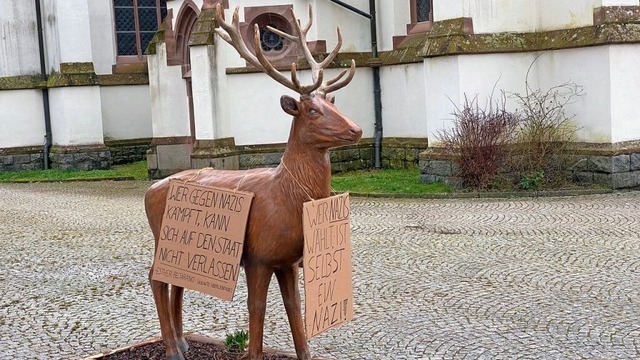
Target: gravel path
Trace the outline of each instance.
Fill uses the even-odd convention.
[[[560,198],[427,200],[351,199],[355,314],[354,321],[310,340],[312,354],[341,359],[640,359],[640,192]],[[152,259],[153,241],[145,219],[142,198],[149,182],[102,182],[86,183],[0,184],[0,290],[0,354],[6,359],[77,359],[160,335],[147,275]],[[185,330],[221,338],[232,331],[249,328],[246,310],[246,284],[241,279],[231,304],[190,290],[185,299]],[[293,347],[275,280],[269,294],[264,345],[290,351]]]

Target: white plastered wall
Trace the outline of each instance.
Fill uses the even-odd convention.
[[[60,0],[56,2],[56,11],[53,15],[57,17],[58,39],[60,46],[60,60],[62,63],[83,62],[93,62],[91,36],[90,16],[88,4],[88,0]]]
[[[640,58],[640,46],[636,45],[617,45],[609,47],[611,65],[611,122],[612,142],[616,142],[635,141],[640,140],[640,107],[638,105],[640,90],[640,68],[637,63]]]
[[[504,32],[527,32],[574,28],[593,25],[593,9],[602,6],[616,6],[639,5],[639,0],[540,0],[536,1],[526,0],[434,0],[434,20],[438,21],[463,17],[473,18],[474,34]]]
[[[44,116],[42,104],[42,92],[39,90],[12,90],[12,91],[0,91],[0,148],[5,148],[42,145],[44,141],[45,128],[44,123]]]
[[[292,117],[284,112],[280,106],[280,97],[284,94],[298,99],[299,95],[279,84],[269,77],[261,73],[227,75],[226,92],[237,95],[226,103],[230,117],[217,119],[220,123],[217,128],[224,129],[217,138],[234,137],[237,145],[283,143],[287,141],[291,124]],[[366,69],[359,69],[353,81],[345,88],[334,93],[336,97],[336,106],[342,113],[363,128],[364,137],[373,137],[373,121],[374,117],[371,90],[371,73]],[[308,71],[302,71],[301,78],[302,83],[309,83]],[[338,75],[338,69],[333,69],[326,72],[327,77]]]
[[[457,56],[429,58],[425,59],[424,66],[426,80],[426,111],[427,135],[431,144],[437,146],[439,142],[438,135],[439,130],[452,128],[453,122],[453,114],[457,107],[461,109],[466,99],[473,101],[475,97],[480,108],[484,108],[491,97],[494,102],[501,101],[502,91],[506,93],[524,93],[527,69],[534,60],[535,54],[529,53],[516,53],[514,54],[492,54]],[[534,72],[529,79],[529,84],[533,89],[539,85]],[[510,111],[515,109],[515,103],[507,98],[507,107]]]
[[[215,46],[207,45],[201,46],[194,46],[190,48],[191,69],[192,79],[192,90],[194,106],[194,115],[196,134],[196,139],[201,140],[209,140],[216,139],[218,135],[225,132],[219,128],[220,124],[221,114],[222,107],[219,100],[220,92],[216,87],[219,83],[220,79],[215,53]]]
[[[116,43],[114,29],[113,0],[91,0],[88,2],[89,10],[91,49],[94,67],[96,74],[112,74],[112,65],[116,63]]]
[[[148,56],[151,110],[153,135],[155,138],[186,136],[190,135],[188,100],[186,94],[185,81],[182,77],[181,66],[167,66],[166,44],[160,43],[156,48],[158,54]]]
[[[384,132],[385,137],[404,137],[427,138],[427,126],[425,96],[425,75],[422,63],[407,64],[383,67],[380,69],[381,75],[382,103],[382,113]]]
[[[49,90],[50,102],[50,106],[53,140],[53,145],[65,146],[98,144],[103,144],[103,137],[102,116],[100,98],[100,88],[96,86],[84,86],[80,87],[69,87],[53,88]]]
[[[405,36],[407,32],[406,24],[410,23],[410,6],[409,1],[399,1],[377,0],[377,15],[378,37],[378,51],[386,51],[393,50],[393,36]],[[365,32],[368,28],[363,27],[360,31]]]
[[[105,139],[116,140],[147,138],[152,137],[150,97],[148,85],[129,85],[127,86],[106,86],[100,87],[102,115],[103,121],[104,135]]]
[[[540,89],[545,91],[551,87],[570,81],[584,88],[584,95],[575,98],[573,102],[566,105],[566,113],[569,117],[575,114],[575,120],[579,128],[578,133],[578,140],[595,143],[606,143],[617,142],[612,136],[611,118],[612,114],[611,74],[610,69],[612,65],[610,57],[610,46],[600,46],[594,47],[562,50],[543,53],[536,62],[535,69]],[[640,134],[635,135],[640,139]]]
[[[4,77],[36,74],[40,72],[40,66],[39,57],[33,55],[38,53],[37,31],[36,20],[35,6],[33,2],[15,1],[0,1],[0,77]]]
[[[246,63],[229,44],[217,37],[214,46],[198,46],[190,48],[191,57],[196,135],[197,140],[217,139],[233,137],[237,145],[280,143],[287,142],[292,118],[280,108],[280,97],[286,94],[297,99],[299,95],[288,89],[263,73],[227,74],[225,69],[235,67],[244,67]],[[359,68],[353,81],[343,90],[336,92],[336,105],[348,117],[363,127],[365,137],[373,135],[373,116],[372,77],[370,69]],[[294,6],[303,22],[307,20],[306,1],[296,1]],[[262,6],[261,2],[242,1],[240,20],[244,19],[243,8],[247,6]],[[311,79],[308,71],[299,71],[302,83],[310,83]],[[325,79],[337,75],[341,69],[331,69],[325,72]],[[227,10],[226,18],[230,19],[235,3],[230,0],[230,10]],[[347,10],[332,4],[331,12]],[[316,28],[315,24],[309,35],[309,41],[315,40],[315,35],[311,34]],[[156,129],[156,117],[154,112],[154,136],[158,136]],[[334,27],[330,33],[335,42],[336,35]],[[174,120],[175,128],[179,127],[180,120]],[[325,15],[318,15],[319,10],[315,11],[316,17]],[[327,38],[328,47],[332,46]],[[150,79],[153,75],[150,67]],[[353,101],[355,95],[359,101]],[[355,13],[349,15],[359,17]]]
[[[570,81],[582,87],[584,95],[576,97],[565,106],[565,113],[578,126],[577,141],[592,143],[616,143],[640,140],[640,111],[637,106],[636,96],[640,91],[640,72],[634,59],[640,58],[640,49],[634,45],[609,45],[593,47],[544,52],[533,62],[537,53],[473,55],[430,58],[425,59],[426,95],[428,134],[431,144],[437,145],[437,132],[442,129],[450,128],[452,124],[452,112],[464,103],[464,96],[471,98],[477,95],[480,105],[484,104],[495,86],[494,100],[500,91],[524,94],[527,69],[533,63],[528,80],[531,89],[544,91]],[[518,107],[514,99],[508,97],[508,107],[511,111]]]

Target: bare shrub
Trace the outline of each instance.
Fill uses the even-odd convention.
[[[459,169],[459,175],[463,186],[475,189],[485,189],[491,184],[492,180],[502,168],[507,154],[506,145],[510,143],[514,135],[514,131],[518,126],[518,116],[506,110],[506,97],[503,92],[500,100],[495,101],[491,95],[483,108],[479,105],[477,96],[470,100],[466,95],[462,108],[457,107],[453,113],[453,125],[451,129],[438,131],[437,136],[444,146],[446,152],[452,156]]]
[[[508,167],[507,171],[515,174],[522,188],[527,188],[523,185],[543,172],[544,176],[540,184],[559,186],[567,181],[566,171],[571,159],[571,154],[575,141],[578,128],[574,121],[575,115],[567,115],[566,106],[574,101],[576,97],[584,95],[582,87],[570,81],[552,87],[545,91],[531,88],[528,81],[529,70],[527,74],[526,89],[524,94],[513,93],[509,96],[516,101],[519,110],[517,114],[519,119],[517,133],[514,139],[516,145],[512,148],[513,152],[509,157]]]

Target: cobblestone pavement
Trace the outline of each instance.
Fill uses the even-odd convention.
[[[344,359],[640,359],[640,192],[615,194],[560,198],[515,199],[413,200],[352,199],[355,320],[309,341],[314,354]],[[0,184],[0,352],[2,359],[78,359],[110,349],[144,340],[160,333],[146,276],[152,260],[152,239],[143,213],[142,196],[149,182],[102,182],[98,183],[31,184]],[[245,283],[241,281],[231,304],[193,291],[187,292],[185,307],[186,330],[217,337],[248,327]],[[293,348],[275,280],[270,291],[264,345],[286,350]]]

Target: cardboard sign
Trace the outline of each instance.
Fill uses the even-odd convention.
[[[353,319],[352,265],[351,256],[350,229],[350,207],[348,194],[342,194],[320,200],[305,203],[303,207],[304,243],[304,258],[305,318],[307,339],[327,330]]]
[[[154,259],[152,279],[209,294],[224,300],[232,300],[240,270],[240,266],[247,220],[253,195],[252,193],[202,186],[178,180],[171,180],[158,243]]]

